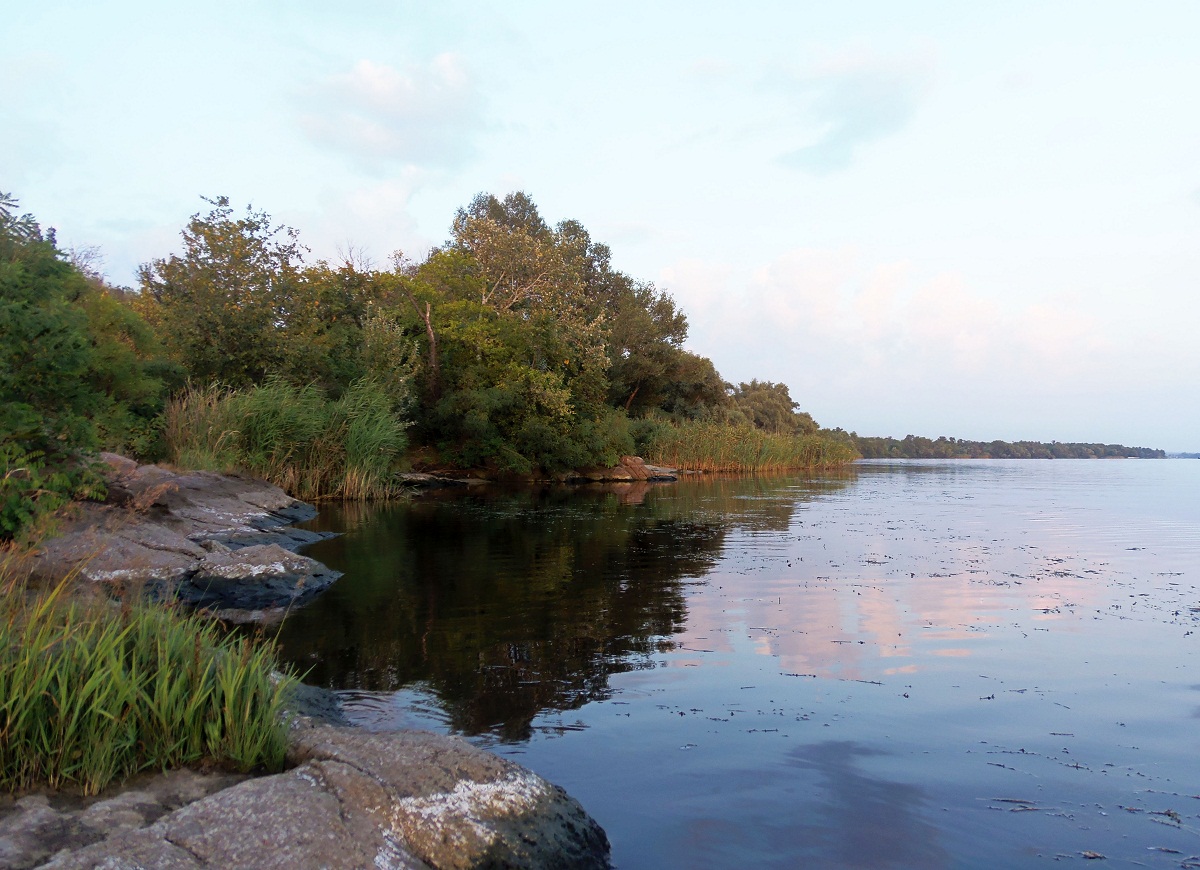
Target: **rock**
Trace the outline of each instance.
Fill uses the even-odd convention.
[[[35,577],[53,581],[75,571],[83,580],[137,587],[149,583],[177,582],[189,576],[206,553],[200,545],[179,532],[152,521],[134,511],[123,509],[105,509],[95,505],[82,505],[79,516],[59,537],[48,540],[33,558],[32,569]]]
[[[420,472],[408,472],[395,475],[395,480],[402,485],[419,489],[436,489],[454,487],[473,487],[487,484],[492,481],[478,477],[452,477],[441,474],[436,474]]]
[[[647,465],[641,457],[631,456],[623,456],[620,461],[621,465],[632,473],[637,480],[670,482],[679,479],[676,469]]]
[[[48,540],[26,566],[34,579],[54,582],[69,575],[123,589],[147,589],[161,598],[177,598],[192,605],[215,610],[232,621],[276,621],[290,608],[311,600],[341,575],[293,551],[332,535],[289,527],[289,523],[314,517],[315,509],[286,495],[281,489],[260,480],[205,472],[179,472],[159,466],[141,466],[115,454],[102,454],[119,507],[83,504],[58,537]]]
[[[566,792],[516,764],[470,745],[462,740],[418,731],[374,734],[356,730],[320,728],[297,732],[289,756],[309,764],[342,763],[382,786],[387,791],[391,831],[405,846],[430,866],[438,868],[505,867],[534,868],[607,868],[609,845],[603,831]]]
[[[666,482],[677,480],[677,472],[673,469],[647,465],[642,458],[634,456],[623,456],[617,466],[610,468],[592,469],[570,473],[564,477],[564,481],[581,482],[596,482],[600,483],[641,481]]]
[[[0,800],[0,869],[17,870],[38,866],[59,852],[79,849],[113,836],[143,828],[170,812],[247,779],[245,775],[224,773],[206,774],[188,770],[176,770],[164,774],[140,776],[127,785],[93,798],[85,798],[69,793],[35,793],[10,801]],[[143,866],[158,867],[159,863],[143,862]]]
[[[340,701],[336,693],[328,689],[301,683],[294,683],[284,708],[290,713],[303,718],[308,725],[321,724],[350,727],[351,723],[345,715]]]
[[[251,546],[227,552],[206,553],[188,578],[165,589],[163,593],[195,608],[213,609],[261,610],[302,605],[310,600],[334,582],[341,574],[308,557],[296,554],[276,544]]]
[[[146,828],[120,831],[106,840],[57,855],[46,867],[67,870],[137,867],[225,868],[364,867],[457,870],[464,868],[608,868],[608,841],[602,830],[567,793],[517,765],[456,739],[423,732],[374,734],[346,728],[314,727],[294,729],[289,759],[298,766],[282,774],[246,781],[166,815]]]

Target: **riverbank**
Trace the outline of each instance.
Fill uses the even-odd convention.
[[[95,867],[104,866],[255,867],[335,866],[426,867],[606,867],[609,846],[602,830],[568,794],[532,773],[457,739],[416,732],[369,734],[347,727],[330,696],[306,686],[292,699],[296,718],[288,738],[287,770],[279,774],[249,778],[172,774],[140,779],[90,800],[41,792],[6,799],[0,806],[0,867]],[[327,536],[297,529],[290,524],[315,516],[315,510],[270,485],[253,479],[142,466],[112,454],[104,456],[110,480],[109,504],[81,504],[76,515],[19,566],[34,586],[73,577],[73,593],[91,598],[138,591],[205,610],[228,621],[269,623],[312,599],[341,576],[294,550]]]
[[[520,766],[454,738],[416,731],[372,733],[301,717],[294,724],[289,738],[288,771],[261,777],[178,770],[141,778],[92,801],[46,793],[27,794],[0,807],[0,866],[14,870],[36,867],[83,870],[107,867],[239,868],[350,867],[407,868],[607,868],[609,847],[605,833],[566,792]]]

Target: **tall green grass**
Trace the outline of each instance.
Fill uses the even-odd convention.
[[[853,448],[842,442],[818,434],[793,436],[766,432],[751,427],[712,422],[685,422],[661,426],[654,432],[645,449],[645,457],[654,464],[699,471],[768,472],[807,468],[823,468],[845,464],[857,458]]]
[[[164,769],[207,760],[243,771],[259,768],[281,770],[287,745],[283,705],[294,679],[280,676],[273,647],[221,637],[212,621],[149,604],[118,607],[102,602],[85,603],[68,597],[66,582],[52,591],[29,597],[20,588],[0,590],[0,786],[1,790],[16,790],[43,783],[55,788],[75,784],[89,794],[141,770]]]
[[[355,382],[338,400],[331,400],[315,385],[297,387],[277,378],[246,390],[232,391],[216,386],[190,387],[168,405],[164,435],[171,461],[182,467],[226,472],[245,471],[273,482],[297,498],[312,500],[332,498],[359,499],[383,497],[393,493],[393,464],[407,445],[406,424],[394,412],[391,399],[371,378]]]

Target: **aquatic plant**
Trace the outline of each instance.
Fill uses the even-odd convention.
[[[0,790],[16,790],[42,783],[56,788],[72,784],[94,794],[107,784],[141,771],[207,762],[242,770],[281,768],[286,747],[286,724],[282,718],[284,699],[295,679],[280,674],[272,645],[221,636],[213,621],[158,605],[79,601],[69,597],[67,581],[51,591],[32,595],[10,582],[0,597]]]
[[[661,427],[654,433],[645,450],[646,459],[656,464],[699,471],[768,472],[804,468],[822,468],[844,464],[858,458],[853,448],[842,441],[819,434],[792,435],[769,432],[749,426],[738,426],[715,422],[685,422]]]
[[[336,400],[330,400],[316,385],[295,386],[279,378],[270,378],[260,385],[236,392],[216,385],[191,386],[167,406],[165,436],[171,460],[181,467],[228,472],[245,471],[273,482],[297,498],[312,500],[332,498],[359,499],[391,495],[393,463],[407,445],[406,424],[394,413],[392,399],[370,377],[355,382]]]

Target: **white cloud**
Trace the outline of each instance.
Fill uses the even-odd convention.
[[[428,65],[411,65],[402,70],[365,59],[357,62],[349,72],[334,75],[311,90],[299,121],[303,131],[315,142],[345,151],[374,169],[387,165],[456,166],[473,153],[475,137],[482,124],[482,97],[459,56],[447,53],[436,56]]]
[[[865,55],[851,55],[834,59],[800,75],[776,74],[771,81],[773,88],[784,90],[794,112],[809,132],[808,142],[780,156],[782,164],[818,174],[824,174],[847,168],[860,147],[902,130],[914,115],[929,78],[929,63],[919,59],[888,59]]]
[[[352,250],[361,253],[378,268],[387,268],[391,254],[399,250],[418,261],[433,243],[420,232],[412,214],[411,200],[422,179],[421,170],[410,168],[384,181],[325,196],[317,203],[313,212],[297,214],[297,224],[304,227],[303,239],[312,249],[314,257],[337,262]]]
[[[855,248],[796,249],[762,267],[738,274],[721,265],[688,260],[659,276],[689,314],[693,347],[712,358],[725,377],[735,381],[754,377],[785,381],[814,408],[839,408],[828,422],[836,424],[845,407],[878,401],[898,403],[912,410],[944,407],[946,395],[969,396],[971,402],[936,412],[966,432],[972,419],[996,401],[1007,401],[1017,394],[1045,399],[1088,392],[1099,378],[1111,386],[1127,379],[1118,344],[1103,324],[1084,307],[1053,297],[1032,303],[990,297],[975,291],[961,275],[920,276],[904,261],[867,265]]]

